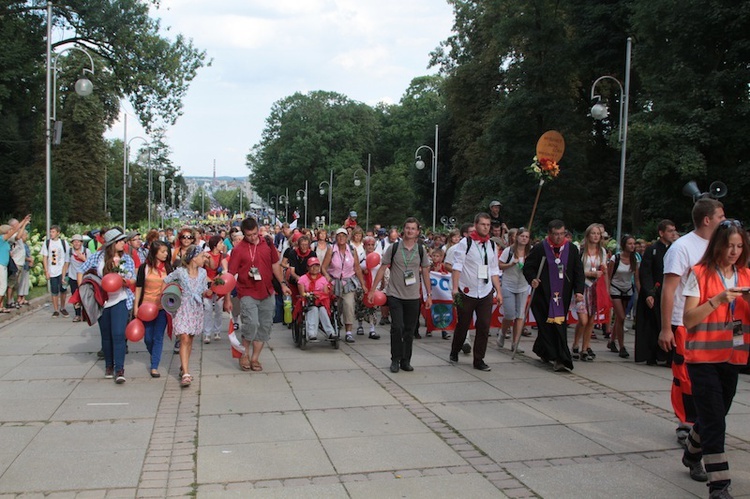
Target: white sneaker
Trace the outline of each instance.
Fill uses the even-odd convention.
[[[218,332],[214,334],[213,339],[215,341],[219,341],[221,339],[220,332],[219,334]]]
[[[211,343],[211,339],[210,336],[205,336],[204,339],[204,344],[209,344]]]

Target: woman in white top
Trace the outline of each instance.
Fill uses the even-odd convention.
[[[603,226],[595,222],[586,229],[580,250],[581,257],[583,264],[585,278],[584,300],[576,305],[577,309],[578,321],[576,325],[573,346],[573,359],[579,358],[583,361],[592,361],[596,356],[590,347],[590,341],[600,305],[597,301],[596,286],[599,279],[607,279],[607,253],[602,240]],[[579,344],[583,345],[579,352]]]
[[[526,303],[530,287],[523,274],[524,261],[530,249],[530,234],[528,229],[520,228],[516,232],[514,243],[510,246],[504,249],[500,256],[498,264],[502,274],[503,320],[513,321],[512,346],[517,344],[523,329],[525,318]],[[504,339],[502,330],[497,341]],[[516,353],[523,353],[520,347]]]
[[[610,294],[613,304],[613,309],[615,313],[615,320],[611,338],[608,347],[613,353],[619,353],[620,358],[628,358],[629,354],[624,345],[624,330],[625,310],[634,290],[634,282],[636,287],[640,286],[638,275],[638,267],[635,255],[635,237],[626,234],[620,241],[620,253],[612,257],[608,265],[608,273],[610,285]]]

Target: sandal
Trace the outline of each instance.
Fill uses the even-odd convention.
[[[249,358],[249,356],[245,355],[244,355],[239,358],[239,365],[242,371],[248,371],[252,369],[252,364]]]
[[[1,310],[0,308],[0,313],[8,314],[12,311],[6,308],[2,308]]]
[[[190,386],[191,383],[193,378],[189,373],[186,373],[182,375],[181,380],[181,387],[186,387]]]
[[[251,361],[251,370],[257,372],[263,371],[262,366],[259,361]]]

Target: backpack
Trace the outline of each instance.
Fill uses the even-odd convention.
[[[62,245],[64,255],[68,253],[68,248],[66,243],[64,239],[59,239]],[[50,240],[51,242],[50,238],[46,239],[45,244],[47,251],[49,254]]]
[[[512,260],[514,255],[512,246],[510,246],[509,249],[509,254],[507,260],[504,262],[502,262],[506,264],[508,263]],[[467,252],[468,254],[468,249]]]
[[[466,253],[464,254],[468,255],[468,253],[471,247],[472,243],[472,239],[469,237],[464,237],[467,241],[467,246]],[[492,250],[494,254],[496,251],[495,243],[491,238],[489,241],[491,244]],[[511,251],[511,256],[512,254],[512,249]]]

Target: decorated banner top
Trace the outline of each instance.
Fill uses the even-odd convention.
[[[551,130],[544,133],[539,139],[536,146],[536,155],[533,159],[533,163],[526,170],[540,180],[550,180],[558,176],[560,172],[558,161],[560,161],[564,153],[565,147],[565,143],[564,139],[560,133],[554,130]]]

